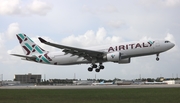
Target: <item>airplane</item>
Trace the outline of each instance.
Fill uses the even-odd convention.
[[[24,60],[47,64],[56,65],[64,65],[85,64],[91,64],[89,68],[88,67],[88,71],[92,72],[94,68],[96,72],[100,72],[100,70],[104,69],[103,63],[108,62],[112,62],[122,64],[126,64],[131,62],[131,58],[142,56],[152,55],[156,55],[156,60],[159,61],[159,54],[168,50],[174,47],[176,45],[167,40],[154,40],[142,41],[128,42],[116,44],[99,46],[92,47],[86,48],[73,47],[49,42],[40,37],[38,37],[41,43],[57,48],[62,49],[59,51],[53,52],[47,51],[43,49],[32,41],[26,34],[20,33],[16,34],[17,38],[19,41],[25,54],[24,55],[20,54],[12,54],[10,55],[21,57],[23,61]]]
[[[81,80],[79,81],[73,81],[73,84],[78,85],[90,85],[94,82],[92,81]]]
[[[102,81],[98,83],[94,82],[96,83],[92,83],[92,85],[113,85],[113,82],[106,82]]]

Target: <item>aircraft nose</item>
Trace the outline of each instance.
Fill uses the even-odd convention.
[[[172,43],[172,47],[176,46],[174,45],[176,44]]]

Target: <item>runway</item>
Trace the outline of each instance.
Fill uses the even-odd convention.
[[[126,88],[180,88],[180,84],[175,84],[171,85],[98,85],[94,86],[90,85],[72,85],[56,86],[1,86],[0,89],[116,89],[120,88],[118,89],[123,88],[121,89]]]

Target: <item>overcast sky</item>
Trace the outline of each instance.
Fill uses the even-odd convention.
[[[25,0],[0,0],[0,74],[3,74],[3,80],[11,80],[14,78],[14,74],[25,74],[29,73],[36,74],[42,74],[42,78],[44,79],[44,74],[46,75],[46,79],[52,79],[59,78],[63,79],[67,78],[71,79],[74,78],[74,74],[76,74],[76,79],[80,79],[94,78],[96,73],[96,78],[115,79],[113,78],[130,79],[139,78],[140,73],[142,78],[155,78],[160,76],[169,77],[180,77],[180,48],[179,50],[180,42],[180,0],[89,0]],[[111,44],[120,42],[131,41],[155,39],[166,39],[172,41],[177,45],[174,48],[167,52],[160,54],[160,61],[156,62],[156,55],[134,58],[133,57],[130,64],[126,64],[104,63],[105,69],[98,73],[94,72],[88,72],[87,69],[90,65],[90,64],[67,66],[55,66],[42,64],[38,64],[33,62],[22,61],[19,57],[13,57],[8,53],[13,53],[24,54],[15,35],[17,33],[25,33],[39,45],[46,50],[53,51],[58,51],[59,49],[44,45],[39,42],[37,38],[39,36],[56,43],[78,47],[85,47],[98,45]]]

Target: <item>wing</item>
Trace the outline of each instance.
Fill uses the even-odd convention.
[[[74,55],[76,55],[80,57],[83,57],[88,60],[96,59],[100,59],[101,58],[102,59],[104,54],[106,54],[104,52],[91,50],[79,48],[67,46],[53,43],[47,41],[40,37],[39,36],[39,40],[42,41],[40,42],[54,47],[61,49],[63,49],[63,52],[65,52],[65,54],[69,54],[67,53]]]

